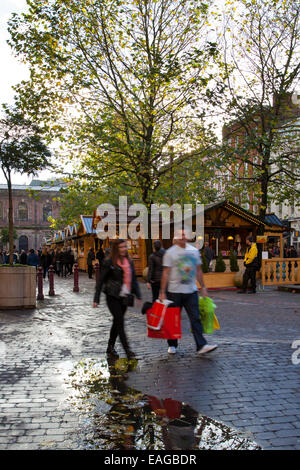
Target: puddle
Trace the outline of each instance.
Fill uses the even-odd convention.
[[[67,401],[81,414],[81,428],[72,435],[78,449],[123,450],[185,450],[189,449],[240,450],[255,450],[261,448],[247,436],[236,431],[219,422],[200,414],[185,403],[179,402],[169,398],[162,399],[144,394],[126,385],[125,381],[128,373],[136,368],[138,362],[125,359],[95,361],[91,359],[84,359],[76,364],[66,363],[64,367],[66,385],[71,391]]]

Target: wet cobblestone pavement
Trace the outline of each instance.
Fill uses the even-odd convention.
[[[169,449],[195,445],[187,436],[198,436],[197,446],[204,449],[206,444],[203,424],[213,426],[214,432],[220,439],[211,446],[219,449],[221,440],[239,439],[235,449],[242,442],[256,443],[264,449],[300,449],[300,364],[292,364],[292,343],[300,338],[300,295],[270,290],[253,295],[238,296],[232,291],[209,292],[218,307],[216,311],[222,330],[206,337],[210,343],[217,342],[220,347],[208,356],[200,358],[195,355],[195,347],[186,313],[182,314],[183,337],[175,356],[168,356],[166,341],[146,338],[145,317],[135,308],[129,309],[126,319],[126,328],[131,346],[138,356],[138,361],[129,370],[123,371],[124,353],[118,343],[121,367],[111,375],[112,379],[122,376],[122,381],[98,383],[100,389],[88,390],[83,400],[82,391],[74,377],[79,366],[107,364],[105,354],[111,319],[103,298],[98,309],[91,308],[95,282],[80,272],[80,293],[73,293],[73,279],[55,279],[55,297],[46,297],[35,310],[0,312],[0,449],[61,449],[108,448],[109,444],[118,448],[111,417],[123,418],[116,396],[121,395],[130,402],[126,409],[147,409],[142,418],[151,416],[151,425],[140,426],[141,415],[125,422],[128,435],[138,435],[135,446],[142,449],[153,437],[153,429],[159,429],[159,442],[168,442]],[[172,404],[173,421],[166,417],[166,400]],[[150,294],[142,283],[143,301],[150,300]],[[141,427],[148,430],[144,442],[138,433]],[[129,449],[133,442],[129,438],[129,443],[122,444]],[[49,289],[46,280],[44,294]]]

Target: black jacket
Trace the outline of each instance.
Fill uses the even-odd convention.
[[[164,249],[161,249],[157,252],[155,252],[150,255],[149,260],[148,273],[147,278],[147,282],[160,282],[161,280],[163,269],[162,262],[165,251]]]
[[[99,279],[97,283],[94,298],[94,303],[99,303],[100,299],[100,295],[102,290],[108,295],[119,298],[123,283],[123,271],[121,267],[117,265],[116,267],[113,266],[111,258],[109,258],[105,260],[104,259],[100,273]],[[132,274],[131,285],[131,293],[136,295],[137,299],[141,299],[141,294],[139,286],[134,269],[133,262],[129,259]]]
[[[91,265],[90,266],[94,263],[91,262],[95,260],[95,255],[93,251],[89,251],[87,257],[87,265]]]

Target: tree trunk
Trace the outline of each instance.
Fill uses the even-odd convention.
[[[151,224],[151,205],[148,205],[147,203],[148,213],[148,236],[145,240],[146,252],[147,265],[148,265],[149,257],[152,253],[153,251],[152,243]]]
[[[10,173],[9,173],[7,181],[8,186],[9,202],[9,209],[8,213],[9,225],[9,263],[12,267],[13,263],[14,244],[13,233],[13,212],[12,191],[12,187],[11,182]]]

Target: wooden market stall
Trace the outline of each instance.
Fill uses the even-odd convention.
[[[259,217],[244,209],[231,201],[225,200],[205,206],[204,225],[204,242],[208,242],[217,257],[220,251],[225,259],[230,256],[230,250],[233,249],[239,258],[243,258],[246,250],[246,238],[250,235],[256,238],[257,233],[265,230],[266,223],[262,221]]]
[[[133,261],[136,273],[139,277],[143,275],[143,271],[147,265],[146,247],[145,240],[139,237],[137,240],[127,238],[127,242],[128,250],[129,255]],[[117,209],[116,211],[116,236],[112,238],[107,237],[104,241],[103,246],[104,249],[110,246],[111,240],[119,238],[120,231],[119,218],[119,214]],[[92,226],[95,233],[96,233],[98,224],[102,219],[97,215],[95,210],[93,216],[93,221]],[[127,216],[127,228],[131,221],[136,218]]]
[[[96,233],[92,226],[93,217],[89,215],[80,215],[80,223],[73,226],[72,239],[72,247],[76,256],[78,261],[78,265],[79,269],[83,271],[87,271],[87,257],[89,249],[92,248],[96,251],[96,242],[95,244],[96,237]]]

